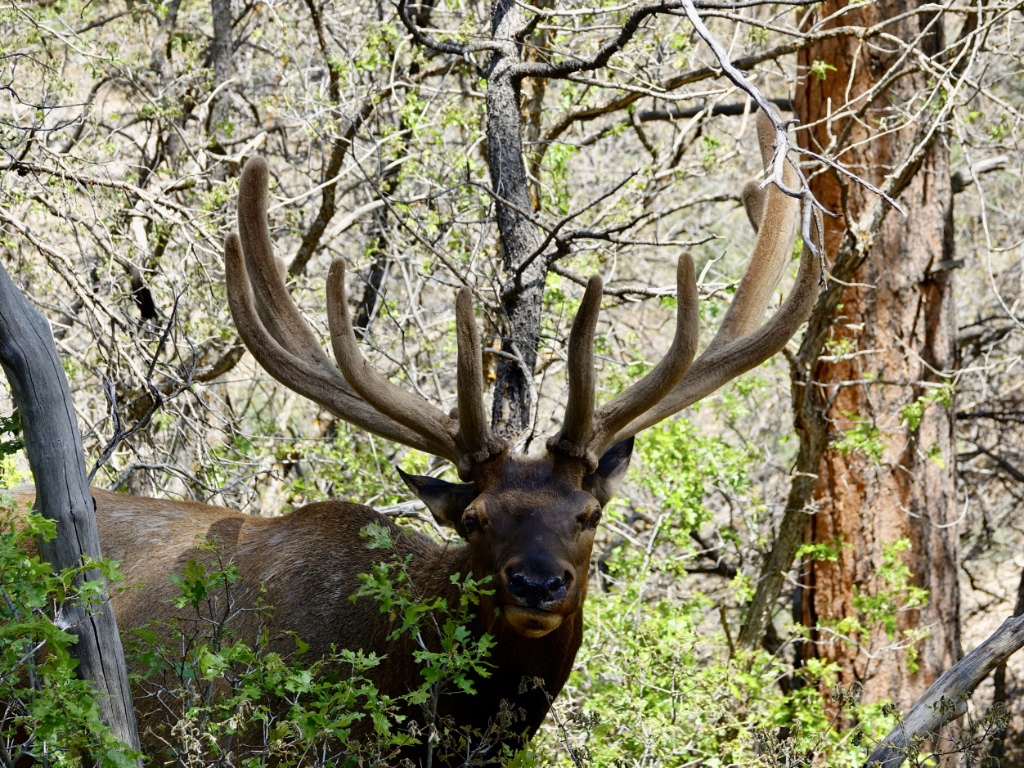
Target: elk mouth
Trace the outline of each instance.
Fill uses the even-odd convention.
[[[564,620],[563,614],[537,608],[511,604],[505,604],[502,609],[505,618],[519,634],[529,638],[540,638],[558,628]]]

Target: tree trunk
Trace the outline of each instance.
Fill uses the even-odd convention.
[[[47,321],[30,305],[11,280],[5,269],[0,265],[0,360],[11,387],[12,397],[23,419],[25,448],[36,485],[36,511],[57,523],[55,539],[39,542],[40,555],[57,571],[82,566],[84,555],[95,560],[102,558],[93,504],[86,476],[83,450],[69,388]],[[78,638],[69,653],[79,660],[78,677],[92,682],[97,692],[100,715],[120,741],[138,750],[139,740],[123,651],[108,594],[98,609],[90,612],[76,599],[65,604],[66,631]],[[102,579],[100,572],[88,571],[88,580]]]
[[[497,433],[514,439],[528,430],[531,423],[531,386],[536,360],[540,329],[540,315],[548,264],[542,257],[529,260],[541,243],[537,227],[528,217],[533,209],[523,157],[520,82],[510,76],[509,70],[520,61],[519,44],[512,41],[525,25],[522,7],[511,0],[497,0],[493,6],[492,38],[507,43],[507,50],[495,53],[490,64],[487,93],[487,153],[506,277],[502,299],[507,321],[506,332],[502,339],[503,355],[498,363],[492,414],[492,425]]]
[[[208,128],[208,132],[216,143],[225,135],[225,122],[229,113],[229,104],[230,96],[225,85],[233,75],[232,25],[233,21],[231,0],[211,0],[211,8],[213,20],[213,29],[212,54],[214,73],[214,88],[217,92],[211,107]],[[223,152],[217,143],[218,151]]]
[[[813,633],[803,652],[838,664],[842,684],[863,683],[865,701],[891,700],[905,709],[960,657],[953,405],[948,399],[931,401],[956,365],[956,330],[952,272],[944,270],[952,256],[952,195],[947,147],[941,135],[930,146],[899,199],[909,216],[888,215],[874,237],[861,237],[866,257],[843,291],[826,341],[826,354],[813,367],[814,391],[801,395],[819,400],[826,439],[813,489],[813,512],[807,519],[805,542],[832,548],[836,559],[808,559],[803,572],[803,620]],[[802,144],[822,154],[837,139],[847,149],[836,158],[863,178],[881,187],[914,138],[915,123],[893,129],[922,105],[914,99],[928,91],[928,76],[910,70],[891,81],[869,105],[856,100],[906,64],[903,47],[876,38],[867,44],[851,36],[825,40],[800,54],[799,63],[806,76],[797,86],[795,105],[800,124],[813,127],[798,134]],[[885,583],[885,548],[903,538],[912,546],[897,556],[911,571],[913,584],[928,591],[927,605],[915,608],[900,603],[892,636],[864,605],[865,598],[894,590]],[[857,221],[871,200],[872,193],[831,171],[815,177],[812,191],[829,210],[845,212],[845,218],[825,220],[826,252],[836,254],[848,222]],[[915,43],[922,54],[933,57],[943,45],[942,22],[924,13],[911,15],[885,28],[891,36]],[[910,0],[883,0],[879,3],[846,9],[832,25],[869,26],[911,11],[921,3]],[[864,629],[834,630],[828,625],[846,617],[859,617]],[[849,99],[852,111],[867,107],[858,119],[830,118]],[[838,13],[846,4],[829,0],[813,11],[823,17]],[[924,409],[917,416],[904,410],[916,403]],[[913,640],[917,631],[928,632],[924,639]]]

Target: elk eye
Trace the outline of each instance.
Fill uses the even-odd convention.
[[[481,525],[476,513],[468,509],[464,514],[461,522],[463,528],[468,535],[481,530]]]
[[[596,528],[600,521],[602,516],[601,508],[597,510],[580,516],[579,521],[582,527],[586,529],[589,528]]]

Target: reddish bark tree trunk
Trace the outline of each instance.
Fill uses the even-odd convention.
[[[814,643],[805,644],[805,653],[838,663],[842,684],[863,683],[865,701],[891,700],[905,709],[960,657],[958,575],[953,408],[938,402],[926,405],[917,426],[903,419],[904,409],[943,383],[956,364],[956,328],[952,271],[948,271],[952,250],[952,196],[947,145],[939,135],[925,155],[920,168],[899,199],[910,215],[890,214],[875,237],[863,240],[869,254],[842,296],[826,353],[814,374],[826,408],[828,445],[819,466],[805,542],[838,546],[838,558],[804,563],[803,622],[813,629]],[[794,105],[801,124],[810,127],[798,133],[801,143],[822,154],[838,139],[846,149],[837,158],[858,175],[879,186],[909,148],[915,126],[899,128],[920,107],[930,85],[926,74],[909,71],[881,89],[870,104],[864,96],[899,68],[915,63],[898,45],[877,38],[867,41],[844,37],[827,40],[800,54],[801,78]],[[880,576],[885,546],[907,538],[913,547],[900,555],[913,574],[913,583],[929,592],[927,606],[899,612],[896,626],[900,632],[928,631],[928,636],[915,642],[918,669],[905,649],[898,649],[878,622],[870,622],[856,596],[876,595],[888,589]],[[873,194],[830,171],[812,180],[813,193],[832,211],[846,211],[846,218],[826,220],[826,252],[834,254],[848,221],[855,221]],[[941,22],[929,14],[917,14],[887,26],[886,31],[933,56],[943,43]],[[833,24],[867,27],[911,10],[920,3],[904,0],[885,0],[845,10]],[[828,628],[833,621],[857,616],[867,631],[851,633],[850,642]],[[834,15],[847,3],[827,0],[814,11],[819,18]],[[850,450],[857,436],[881,450],[875,458],[862,448]],[[856,119],[839,113],[848,100]]]

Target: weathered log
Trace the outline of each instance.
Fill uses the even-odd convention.
[[[47,321],[28,302],[0,264],[0,361],[11,387],[13,400],[21,415],[26,450],[36,485],[36,511],[57,523],[55,539],[39,542],[40,554],[56,571],[81,566],[84,555],[97,561],[102,556],[94,513],[94,505],[87,480],[82,444],[69,389]],[[138,750],[139,740],[122,646],[109,596],[105,594],[101,605],[88,608],[74,599],[65,604],[66,631],[78,638],[69,651],[80,662],[76,674],[92,683],[97,693],[100,715],[121,742]],[[88,570],[84,577],[90,580],[103,578],[97,570]]]
[[[909,712],[874,750],[864,767],[899,768],[906,759],[908,746],[915,742],[925,740],[939,731],[942,726],[964,714],[970,694],[998,665],[1024,646],[1024,616],[1008,618],[995,633],[977,648],[944,673],[940,677],[913,706]]]

